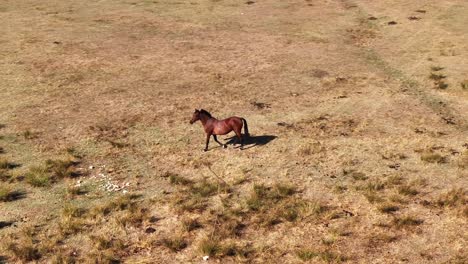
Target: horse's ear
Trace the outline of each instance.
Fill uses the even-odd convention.
[[[199,110],[195,109],[195,112],[199,112]]]

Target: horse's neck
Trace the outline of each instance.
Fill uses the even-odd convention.
[[[213,119],[214,119],[213,117],[209,117],[209,116],[204,115],[202,116],[201,116],[200,120],[203,125],[205,126],[208,121],[208,120]]]

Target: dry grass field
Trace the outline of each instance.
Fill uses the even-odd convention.
[[[466,0],[373,1],[369,0],[102,0],[98,1],[2,0],[0,10],[0,263],[423,263],[468,263],[468,4]],[[244,151],[231,144],[225,150],[211,140],[209,151],[203,152],[205,136],[200,124],[188,124],[194,109],[204,108],[220,119],[236,114],[248,119],[251,136]],[[231,134],[220,139],[228,141]]]

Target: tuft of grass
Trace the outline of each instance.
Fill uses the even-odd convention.
[[[98,216],[104,216],[109,214],[114,211],[121,211],[129,209],[135,206],[136,204],[135,199],[139,197],[138,195],[134,194],[124,194],[126,195],[121,195],[105,204],[93,208],[89,214],[92,218],[96,218]]]
[[[193,181],[182,176],[175,174],[170,174],[169,177],[169,181],[171,184],[178,185],[189,185],[193,184]]]
[[[385,187],[386,183],[379,180],[375,180],[368,182],[365,184],[357,187],[358,190],[361,190],[367,192],[376,192],[385,189]]]
[[[250,253],[251,255],[252,251],[250,248],[246,247],[241,247],[232,242],[229,243],[227,243],[221,247],[220,252],[221,255],[226,256],[236,256],[242,258],[247,258]]]
[[[395,212],[399,210],[399,207],[396,205],[388,203],[387,203],[379,206],[378,209],[380,212],[389,214]]]
[[[448,88],[449,85],[446,83],[442,81],[440,81],[436,83],[436,88],[439,89],[443,90]]]
[[[7,186],[0,186],[0,202],[7,202],[16,200],[20,199],[24,197],[25,193],[24,191],[17,190],[13,190],[11,187]]]
[[[437,66],[432,66],[431,69],[433,71],[440,71],[444,69],[443,67]]]
[[[203,197],[208,197],[213,195],[217,193],[218,191],[218,187],[219,185],[208,181],[204,178],[203,180],[194,184],[190,189],[192,194],[196,196]]]
[[[50,159],[45,161],[46,168],[53,176],[59,178],[59,179],[68,178],[73,176],[73,171],[72,166],[74,165],[74,161],[70,160],[52,160]]]
[[[379,233],[379,234],[374,235],[369,239],[371,244],[375,245],[377,243],[390,243],[395,242],[399,238],[395,235],[383,233]]]
[[[94,250],[89,253],[85,258],[83,262],[86,263],[98,263],[113,264],[117,264],[121,263],[121,261],[119,257],[114,250],[110,249],[106,250]]]
[[[374,191],[370,190],[372,191],[367,191],[362,194],[367,198],[367,200],[371,203],[378,203],[383,201],[382,197],[379,196],[376,191]]]
[[[338,263],[346,261],[346,257],[343,256],[328,250],[322,251],[322,252],[309,249],[302,249],[297,251],[296,250],[296,255],[303,261],[310,261],[315,258],[319,258],[323,261],[329,263]]]
[[[280,198],[281,197],[285,197],[290,196],[296,193],[297,191],[295,186],[287,184],[282,183],[278,183],[274,185],[274,189]]]
[[[24,262],[30,262],[39,260],[42,257],[37,245],[34,244],[32,240],[27,240],[29,241],[23,241],[20,243],[9,243],[6,248],[14,257]]]
[[[4,169],[0,169],[0,181],[5,181],[3,182],[10,180],[12,176],[11,175],[8,171]]]
[[[467,90],[468,90],[468,79],[463,81],[459,84],[461,85],[462,89]]]
[[[460,157],[460,159],[458,161],[458,167],[463,168],[468,168],[468,150],[467,150],[465,151],[464,151]],[[0,173],[1,175],[1,170]]]
[[[222,249],[222,248],[217,238],[208,238],[208,237],[201,240],[198,245],[198,251],[204,255],[213,256],[214,256],[220,253]]]
[[[121,240],[115,239],[107,235],[91,235],[90,238],[93,242],[94,246],[95,249],[100,250],[105,250],[109,249],[120,250],[124,248],[125,246],[123,242]]]
[[[446,158],[439,154],[430,152],[424,152],[423,154],[422,152],[421,159],[422,161],[430,163],[444,163],[446,162]]]
[[[29,130],[25,130],[22,134],[24,138],[28,140],[37,138],[39,133],[35,132],[32,131],[28,129]]]
[[[367,180],[368,178],[365,173],[359,172],[353,172],[352,171],[351,176],[354,180]]]
[[[446,193],[441,195],[437,200],[437,205],[441,207],[450,207],[463,206],[467,204],[468,202],[468,193],[462,188],[455,188]]]
[[[249,210],[256,211],[260,210],[263,207],[272,207],[276,203],[281,200],[293,195],[296,191],[296,188],[293,186],[279,183],[275,184],[273,188],[266,186],[262,184],[254,184],[250,195],[246,201],[247,207]]]
[[[175,236],[165,238],[161,240],[162,245],[174,252],[177,252],[182,250],[188,246],[187,242],[186,241],[183,236],[179,235],[173,235]]]
[[[63,207],[59,223],[59,231],[62,236],[66,236],[77,233],[81,231],[85,225],[84,217],[87,212],[86,209],[69,204],[67,204]]]
[[[418,190],[410,185],[403,185],[398,188],[398,192],[403,195],[409,196],[413,196],[418,194],[419,192]]]
[[[35,187],[42,187],[49,186],[52,180],[46,168],[42,166],[34,166],[29,169],[29,170],[25,175],[26,182],[30,184]]]
[[[297,251],[296,250],[296,255],[303,261],[309,261],[318,256],[319,256],[320,253],[316,252],[315,250],[307,249],[301,249]]]
[[[394,218],[392,222],[397,228],[403,228],[420,225],[421,224],[423,223],[423,220],[421,220],[413,216],[407,215],[403,216]]]
[[[67,194],[71,195],[69,196],[73,196],[82,195],[88,193],[88,188],[85,186],[79,185],[81,186],[71,186],[67,187]]]
[[[187,211],[189,212],[198,211],[202,211],[206,209],[208,205],[206,199],[202,197],[188,194],[178,194],[175,198],[174,196],[173,203],[175,207],[176,207],[178,211],[183,212]]]
[[[183,229],[187,232],[190,232],[197,229],[202,227],[201,223],[197,220],[199,219],[187,218],[189,217],[182,219],[182,221],[181,221]]]
[[[439,81],[446,78],[446,76],[442,74],[431,73],[429,77],[431,79],[435,81]]]
[[[141,208],[141,207],[137,205],[135,205],[131,207],[117,220],[123,226],[131,225],[136,226],[141,226],[141,225],[145,219],[149,218],[148,211],[149,210],[145,208]]]
[[[398,175],[393,175],[389,177],[388,177],[386,181],[386,185],[387,184],[390,186],[395,186],[400,185],[404,182],[404,178],[402,176]]]
[[[10,169],[14,167],[14,165],[6,159],[4,158],[0,158],[0,169],[4,169],[5,170]]]
[[[339,184],[337,186],[336,184],[333,188],[333,191],[336,193],[342,193],[348,189],[346,186]]]

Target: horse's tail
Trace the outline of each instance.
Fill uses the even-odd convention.
[[[245,136],[249,136],[248,124],[247,123],[246,119],[242,118],[240,119],[243,121],[244,125],[244,132]]]

